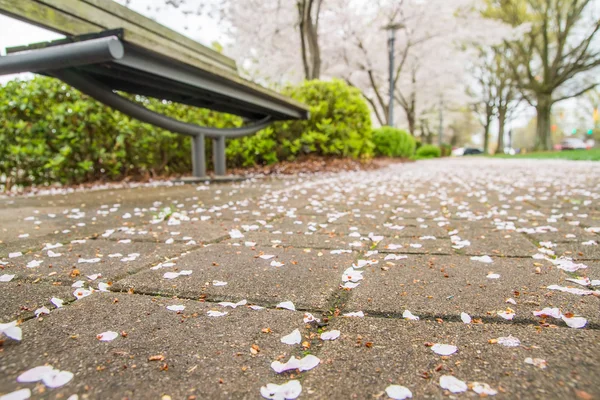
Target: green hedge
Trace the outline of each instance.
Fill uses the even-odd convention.
[[[37,77],[30,81],[11,81],[0,89],[0,175],[11,184],[31,185],[53,182],[76,183],[99,179],[114,180],[134,175],[156,175],[188,172],[191,168],[190,149],[190,139],[132,119],[97,102],[55,79]],[[194,109],[176,104],[137,96],[135,100],[154,110],[182,120],[208,126],[231,127],[241,124],[241,119],[230,115],[204,110]]]
[[[415,158],[420,159],[432,158],[436,158],[441,156],[441,151],[440,147],[434,145],[426,144],[424,145],[423,145],[416,151]]]
[[[372,139],[375,146],[375,154],[379,156],[396,157],[409,158],[414,154],[416,146],[416,140],[411,134],[406,131],[387,126],[385,126],[378,129],[374,130]]]
[[[95,101],[57,80],[44,77],[37,77],[29,81],[12,81],[0,88],[0,186],[43,184],[55,182],[78,183],[95,180],[116,180],[138,175],[184,174],[191,172],[190,139],[132,119]],[[340,81],[324,82],[314,81],[286,89],[286,94],[306,103],[311,107],[311,117],[309,121],[280,122],[250,137],[228,141],[227,155],[229,167],[271,163],[284,159],[291,160],[304,153],[358,157],[367,157],[372,153],[370,113],[358,91]],[[138,96],[128,96],[134,100],[153,110],[183,121],[205,126],[224,127],[240,126],[243,122],[239,117]],[[207,140],[207,160],[211,159],[211,141]]]
[[[306,121],[285,121],[276,123],[257,134],[228,142],[227,157],[233,164],[245,166],[273,163],[279,160],[293,160],[303,154],[313,154],[323,156],[337,156],[357,158],[367,158],[373,154],[373,145],[371,140],[372,128],[369,109],[360,91],[340,80],[324,81],[305,81],[297,86],[289,86],[283,90],[284,94],[310,106],[310,118]]]
[[[371,141],[372,128],[369,108],[359,90],[350,86],[343,81],[334,79],[328,82],[315,80],[305,82],[298,86],[291,86],[284,90],[284,94],[310,106],[310,117],[308,121],[286,121],[276,126],[277,135],[282,141],[283,146],[288,148],[292,156],[297,151],[322,155],[346,156],[356,158],[372,156],[373,145]]]

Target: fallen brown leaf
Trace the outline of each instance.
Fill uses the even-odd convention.
[[[593,400],[594,397],[590,394],[582,390],[575,390],[575,392],[578,398],[584,400]]]

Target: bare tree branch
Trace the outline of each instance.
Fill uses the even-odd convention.
[[[578,92],[563,96],[559,98],[555,99],[553,99],[553,103],[559,102],[570,98],[577,97],[585,93],[590,90],[591,90],[600,85],[600,83],[594,83],[578,91]]]

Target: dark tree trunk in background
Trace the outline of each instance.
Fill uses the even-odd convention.
[[[484,154],[488,154],[490,152],[488,151],[489,145],[489,132],[490,124],[488,121],[484,127],[484,144],[483,148]]]
[[[422,130],[424,127],[426,134],[425,138],[426,144],[433,144],[433,134],[432,130],[430,130],[428,123],[426,120],[423,120],[422,123]]]
[[[498,112],[498,136],[496,152],[497,153],[503,154],[505,145],[504,144],[504,138],[505,124],[507,111],[507,107],[499,107]]]
[[[409,114],[411,115],[407,115],[409,131],[414,137],[415,133],[415,118],[414,114]]]
[[[536,107],[537,115],[536,133],[535,150],[552,150],[551,129],[551,113],[552,101],[551,94],[540,94],[537,98],[537,103]]]
[[[417,100],[416,95],[416,70],[412,75],[412,90],[408,98],[404,97],[401,91],[397,91],[398,94],[394,96],[398,102],[404,110],[408,124],[409,131],[414,137],[416,134],[416,104]]]
[[[321,62],[322,64],[319,42],[318,31],[319,15],[322,0],[297,0],[298,15],[299,21],[299,30],[301,41],[301,48],[303,65],[306,80],[320,79]]]

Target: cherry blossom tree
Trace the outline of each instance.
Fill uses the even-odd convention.
[[[503,151],[504,143],[505,126],[515,112],[520,102],[518,92],[508,66],[506,53],[510,53],[510,49],[500,45],[494,46],[486,46],[477,48],[479,55],[470,68],[472,83],[468,88],[467,92],[473,100],[471,104],[473,110],[478,116],[483,128],[484,142],[484,153],[488,152],[491,129],[493,120],[498,120],[498,130],[496,151]]]
[[[501,39],[500,33],[505,25],[486,21],[471,7],[474,1],[466,0],[445,1],[433,0],[426,3],[414,0],[396,1],[381,0],[371,3],[370,7],[357,10],[348,7],[339,21],[341,28],[337,30],[342,47],[338,48],[334,58],[339,62],[329,72],[344,78],[350,83],[360,88],[371,105],[379,124],[390,124],[388,112],[389,100],[386,94],[389,90],[389,75],[387,69],[388,50],[386,44],[386,37],[381,27],[391,24],[399,24],[403,27],[398,32],[395,50],[396,63],[393,82],[394,90],[394,99],[401,107],[410,132],[414,134],[421,116],[442,103],[450,109],[465,101],[464,88],[467,61],[472,55],[462,47],[464,42],[487,42],[492,38]]]
[[[482,18],[473,6],[474,0],[432,0],[425,3],[417,0],[377,0],[373,1],[355,0],[323,0],[312,4],[312,26],[316,29],[316,35],[311,41],[317,41],[318,54],[310,49],[301,16],[298,11],[311,4],[273,0],[246,0],[235,2],[228,2],[225,13],[232,27],[231,33],[234,43],[229,50],[249,77],[275,85],[315,77],[315,69],[322,78],[339,77],[360,89],[371,106],[376,120],[381,124],[388,124],[389,90],[387,32],[382,28],[391,23],[400,24],[395,48],[394,99],[404,112],[399,113],[394,124],[405,123],[411,133],[415,134],[420,119],[438,109],[440,102],[449,108],[465,102],[464,85],[467,61],[471,54],[460,47],[465,40],[484,42],[495,36],[502,24]],[[318,59],[318,68],[310,65]],[[262,24],[255,24],[250,21],[262,20]]]
[[[360,89],[371,106],[376,121],[382,124],[405,125],[411,133],[415,134],[421,121],[427,120],[433,127],[438,113],[459,107],[467,101],[464,91],[468,61],[473,55],[463,47],[466,42],[485,42],[497,37],[504,24],[481,17],[475,6],[479,0],[369,0],[297,0],[293,1],[271,0],[211,0],[201,8],[194,9],[195,2],[188,0],[160,0],[165,7],[176,7],[187,13],[209,14],[220,21],[226,27],[230,45],[225,45],[225,52],[237,60],[240,72],[250,79],[272,86],[309,79],[339,77]],[[393,86],[393,100],[404,112],[396,113],[394,122],[389,120],[388,34],[383,27],[390,24],[402,26],[397,32]],[[446,118],[446,126],[452,122]],[[133,3],[144,0],[129,0]]]
[[[223,10],[227,20],[233,26],[230,33],[234,43],[229,50],[236,59],[241,61],[246,73],[255,78],[264,78],[273,83],[292,82],[304,79],[319,79],[331,62],[331,48],[337,44],[330,40],[337,25],[337,16],[343,11],[346,2],[341,0],[298,0],[292,1],[270,0],[245,0],[243,1],[224,1]]]

